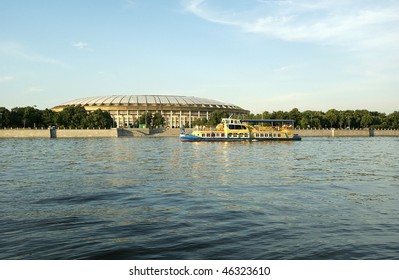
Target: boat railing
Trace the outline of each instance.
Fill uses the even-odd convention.
[[[202,131],[215,131],[216,129],[215,127],[203,126],[195,126],[195,130]]]
[[[255,125],[257,126],[254,126],[256,130],[261,131],[292,131],[293,129],[293,127],[285,126],[261,126]]]

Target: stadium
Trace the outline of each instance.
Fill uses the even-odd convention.
[[[191,127],[191,122],[195,120],[204,118],[209,119],[209,114],[216,110],[220,110],[225,111],[234,115],[241,115],[248,114],[249,111],[233,104],[211,99],[195,97],[168,95],[111,95],[113,96],[91,97],[78,99],[55,106],[52,110],[57,111],[62,111],[65,107],[75,105],[81,105],[89,112],[99,109],[109,112],[116,123],[117,127],[128,127],[133,125],[136,119],[145,113],[161,113],[164,118],[167,127],[174,128],[187,124]]]

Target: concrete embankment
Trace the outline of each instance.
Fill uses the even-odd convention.
[[[0,138],[50,138],[50,130],[46,129],[0,129]]]
[[[382,130],[366,129],[302,129],[294,131],[298,134],[302,137],[372,137],[376,136],[385,137],[399,137],[399,130],[386,130],[380,129]]]
[[[32,129],[0,129],[0,138],[106,138],[129,137],[179,137],[180,129],[176,128],[168,129],[164,128],[156,129],[143,129],[113,128],[111,129]],[[399,137],[399,130],[390,130],[356,129],[301,129],[294,132],[305,138],[308,137]],[[193,129],[186,129],[186,133],[191,133]]]
[[[118,137],[117,129],[0,129],[0,138],[101,138]]]

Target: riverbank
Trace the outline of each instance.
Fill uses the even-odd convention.
[[[180,130],[179,128],[142,129],[130,128],[114,128],[110,129],[0,129],[0,138],[108,138],[131,137],[178,137]],[[302,137],[382,137],[399,137],[399,130],[385,130],[363,129],[302,129],[294,131]],[[190,133],[193,129],[186,129],[186,133]]]

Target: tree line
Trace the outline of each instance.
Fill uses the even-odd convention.
[[[326,112],[309,110],[301,112],[296,108],[289,111],[276,111],[270,112],[266,111],[260,114],[252,114],[240,116],[243,119],[288,119],[295,120],[297,128],[314,128],[318,129],[325,128],[345,128],[360,129],[364,128],[383,129],[399,129],[399,110],[389,114],[381,113],[376,111],[360,110],[341,110],[331,109]],[[39,128],[43,127],[56,126],[60,128],[108,128],[116,126],[109,112],[98,109],[92,112],[87,112],[84,107],[80,105],[66,107],[63,111],[55,112],[49,109],[41,110],[31,106],[25,107],[17,107],[10,110],[0,106],[0,128]],[[165,120],[161,113],[145,113],[138,118],[132,126],[137,127],[144,125],[150,128],[157,127],[161,127],[165,125]],[[216,126],[222,119],[231,116],[227,111],[217,110],[209,114],[209,119],[199,119],[191,122],[191,126],[200,125],[205,125]]]
[[[0,106],[0,128],[45,128],[55,126],[61,128],[109,128],[113,127],[114,122],[109,112],[98,109],[92,112],[87,112],[83,106],[78,105],[76,106],[68,106],[63,111],[57,112],[53,111],[50,109],[40,110],[32,106],[22,107],[17,107],[10,110]]]
[[[286,119],[295,120],[295,127],[304,129],[309,128],[322,129],[333,128],[337,129],[342,128],[361,129],[365,128],[380,129],[399,129],[399,111],[396,111],[390,114],[387,114],[375,111],[361,110],[341,110],[331,109],[326,112],[308,110],[301,112],[296,108],[295,108],[290,111],[276,111],[270,112],[266,111],[260,114],[252,114],[240,116],[241,119]],[[192,126],[199,125],[210,125],[214,126],[220,122],[222,118],[229,117],[229,113],[225,111],[213,111],[210,115],[208,120],[202,119],[192,122]]]

